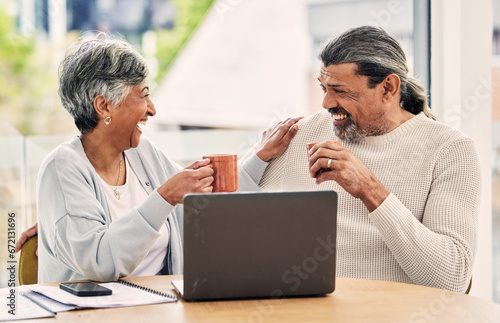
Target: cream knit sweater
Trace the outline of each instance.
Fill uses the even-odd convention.
[[[339,193],[337,251],[337,276],[413,283],[462,292],[468,287],[476,251],[477,227],[481,188],[481,178],[479,160],[473,141],[461,133],[438,122],[428,119],[422,112],[389,133],[381,136],[368,137],[356,144],[341,141],[341,145],[347,148],[365,164],[391,193],[375,211],[370,213],[359,199],[354,198],[333,181],[326,182],[319,185],[309,176],[306,143],[338,139],[333,132],[332,118],[326,110],[299,121],[299,131],[285,152],[279,157],[271,161],[259,183],[263,191],[322,190],[333,189]]]

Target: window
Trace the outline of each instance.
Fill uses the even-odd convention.
[[[492,63],[492,146],[492,229],[493,251],[493,300],[500,304],[500,0],[493,0],[493,30]]]

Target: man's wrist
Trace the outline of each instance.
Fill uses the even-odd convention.
[[[370,213],[376,210],[385,200],[390,194],[390,193],[381,183],[378,188],[374,189],[367,190],[367,194],[360,198],[363,203],[367,208]]]

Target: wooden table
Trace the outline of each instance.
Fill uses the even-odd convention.
[[[326,296],[284,299],[241,300],[209,302],[186,302],[181,299],[177,302],[142,306],[61,312],[54,318],[40,319],[36,321],[91,322],[234,322],[240,323],[245,322],[253,323],[260,322],[357,322],[369,323],[378,322],[421,322],[457,323],[500,322],[500,305],[468,295],[433,288],[401,283],[356,279],[336,278],[336,291]],[[170,282],[175,279],[182,279],[182,276],[155,276],[153,277],[132,277],[125,280],[150,288],[175,293]]]

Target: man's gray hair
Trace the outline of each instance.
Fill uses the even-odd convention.
[[[427,98],[424,87],[419,83],[417,79],[408,76],[408,68],[405,54],[399,43],[381,28],[369,26],[364,26],[351,29],[339,36],[329,41],[319,55],[325,67],[334,64],[353,63],[357,64],[357,75],[368,76],[368,86],[373,87],[381,83],[389,74],[395,74],[400,78],[401,84],[400,89],[401,93],[400,106],[413,114],[417,114],[423,111],[430,119],[436,119],[430,110],[427,104]]]
[[[96,95],[100,95],[117,106],[128,94],[131,86],[137,85],[144,81],[148,75],[148,68],[145,59],[125,41],[102,34],[92,38],[83,38],[69,47],[59,68],[59,88],[58,92],[63,106],[74,118],[75,124],[82,134],[91,132],[97,124],[97,117],[93,102]]]

